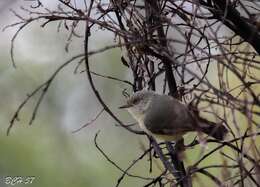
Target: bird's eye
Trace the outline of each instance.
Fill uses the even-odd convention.
[[[137,104],[138,103],[138,99],[133,99],[132,102],[133,104]]]

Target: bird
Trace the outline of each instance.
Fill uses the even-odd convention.
[[[142,90],[136,92],[130,97],[127,100],[125,105],[118,108],[123,109],[127,109],[128,111],[138,123],[141,129],[149,135],[162,140],[169,141],[177,141],[183,138],[183,134],[184,135],[189,132],[202,132],[218,140],[224,140],[225,136],[228,131],[226,127],[222,124],[218,124],[202,118],[197,114],[191,110],[190,110],[188,106],[182,103],[178,100],[170,96],[163,94],[158,94],[154,91]]]

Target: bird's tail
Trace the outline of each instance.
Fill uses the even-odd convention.
[[[227,128],[224,125],[215,123],[202,118],[199,118],[199,123],[200,131],[202,131],[202,132],[207,134],[208,135],[213,137],[218,140],[222,140],[226,137],[225,136],[228,132]]]

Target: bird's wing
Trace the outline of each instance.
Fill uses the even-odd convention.
[[[147,129],[153,133],[156,134],[172,135],[176,134],[183,133],[194,130],[192,119],[186,106],[182,104],[178,101],[169,97],[160,97],[156,98],[155,98],[153,102],[151,103],[146,115],[144,119],[144,124]]]

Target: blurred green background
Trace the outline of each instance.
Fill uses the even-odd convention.
[[[36,87],[48,79],[51,74],[63,63],[74,55],[81,53],[83,49],[83,39],[76,39],[69,47],[69,52],[64,51],[69,33],[64,31],[57,32],[57,23],[51,23],[44,28],[40,27],[41,22],[35,22],[24,29],[16,40],[14,49],[17,68],[13,68],[10,55],[11,39],[18,27],[10,28],[0,33],[1,44],[0,59],[0,94],[1,98],[0,119],[0,147],[1,151],[0,158],[0,187],[7,186],[4,181],[6,176],[36,176],[31,186],[40,187],[54,187],[58,186],[69,187],[90,187],[115,186],[122,173],[104,158],[95,147],[94,142],[95,134],[100,130],[98,143],[112,160],[125,170],[142,152],[142,145],[149,146],[144,137],[132,134],[120,127],[105,113],[92,124],[77,133],[72,132],[93,119],[102,108],[95,98],[84,73],[73,73],[77,63],[72,63],[62,70],[51,86],[41,105],[36,119],[32,126],[28,125],[33,109],[39,97],[39,93],[28,103],[19,116],[20,121],[15,123],[10,135],[6,137],[6,132],[10,121],[20,103],[25,99],[27,94],[32,92]],[[119,110],[118,107],[125,101],[121,93],[124,88],[131,92],[129,85],[93,76],[96,85],[106,103],[110,105],[113,112],[125,122],[134,122],[127,112]],[[129,80],[130,73],[120,61],[120,49],[114,49],[90,58],[91,69],[99,73]],[[0,28],[17,21],[16,17],[8,9],[19,10],[19,6],[24,5],[24,1],[0,1]],[[90,40],[90,50],[98,49],[114,43],[113,35],[95,30]],[[153,169],[153,173],[149,174],[148,158],[146,156],[138,165],[129,171],[130,173],[147,177],[156,176],[162,172],[155,162]],[[150,181],[131,178],[126,176],[121,185],[125,187],[142,186]],[[186,163],[190,164],[199,158],[202,148],[187,150]],[[218,154],[216,157],[210,157],[204,164],[216,163],[220,158]],[[212,185],[207,178],[203,178],[203,184]],[[55,6],[53,1],[44,0],[51,6]],[[25,186],[29,185],[17,184],[14,186]],[[192,140],[193,134],[186,139]],[[217,175],[221,174],[212,170]],[[80,70],[85,69],[81,65]],[[201,186],[201,183],[196,185]]]
[[[90,87],[85,73],[73,74],[77,62],[73,63],[65,68],[57,77],[51,86],[39,109],[37,117],[32,126],[28,125],[33,109],[39,97],[39,93],[26,105],[19,116],[20,121],[15,123],[9,136],[5,136],[10,121],[20,103],[25,99],[27,94],[32,92],[37,86],[47,80],[52,73],[63,63],[74,55],[83,52],[83,39],[76,40],[71,44],[67,53],[64,48],[67,42],[68,32],[62,30],[57,34],[57,23],[50,24],[44,28],[40,27],[41,22],[35,22],[24,29],[16,39],[14,50],[17,69],[13,68],[10,55],[11,39],[18,27],[10,28],[0,33],[1,44],[0,57],[0,93],[1,97],[0,120],[0,147],[1,151],[0,162],[0,186],[5,186],[5,176],[36,176],[31,186],[39,187],[54,186],[73,187],[82,186],[90,187],[109,186],[115,186],[122,173],[108,162],[95,148],[94,141],[95,134],[100,130],[98,140],[99,144],[109,156],[113,160],[124,169],[137,157],[141,154],[140,141],[145,141],[142,137],[134,135],[121,128],[105,113],[91,125],[77,133],[72,132],[93,119],[102,108],[98,103]],[[126,88],[130,91],[129,86],[114,81],[106,80],[94,76],[94,80],[103,98],[120,118],[130,122],[133,121],[126,112],[117,109],[124,101],[121,91]],[[116,49],[91,57],[91,67],[98,73],[125,78],[126,68],[120,63],[120,51]],[[0,1],[0,25],[2,29],[6,26],[19,20],[9,11],[10,8],[19,12],[19,7],[29,5],[23,1]],[[113,44],[113,35],[100,32],[93,32],[93,36],[90,42],[90,50],[98,49],[106,45]],[[143,164],[139,164],[137,169],[129,171],[146,177],[148,172],[146,157]],[[147,182],[126,177],[121,186],[139,186]],[[54,1],[43,1],[54,7]],[[27,185],[17,184],[14,186],[29,186]],[[80,70],[85,69],[81,65]]]

